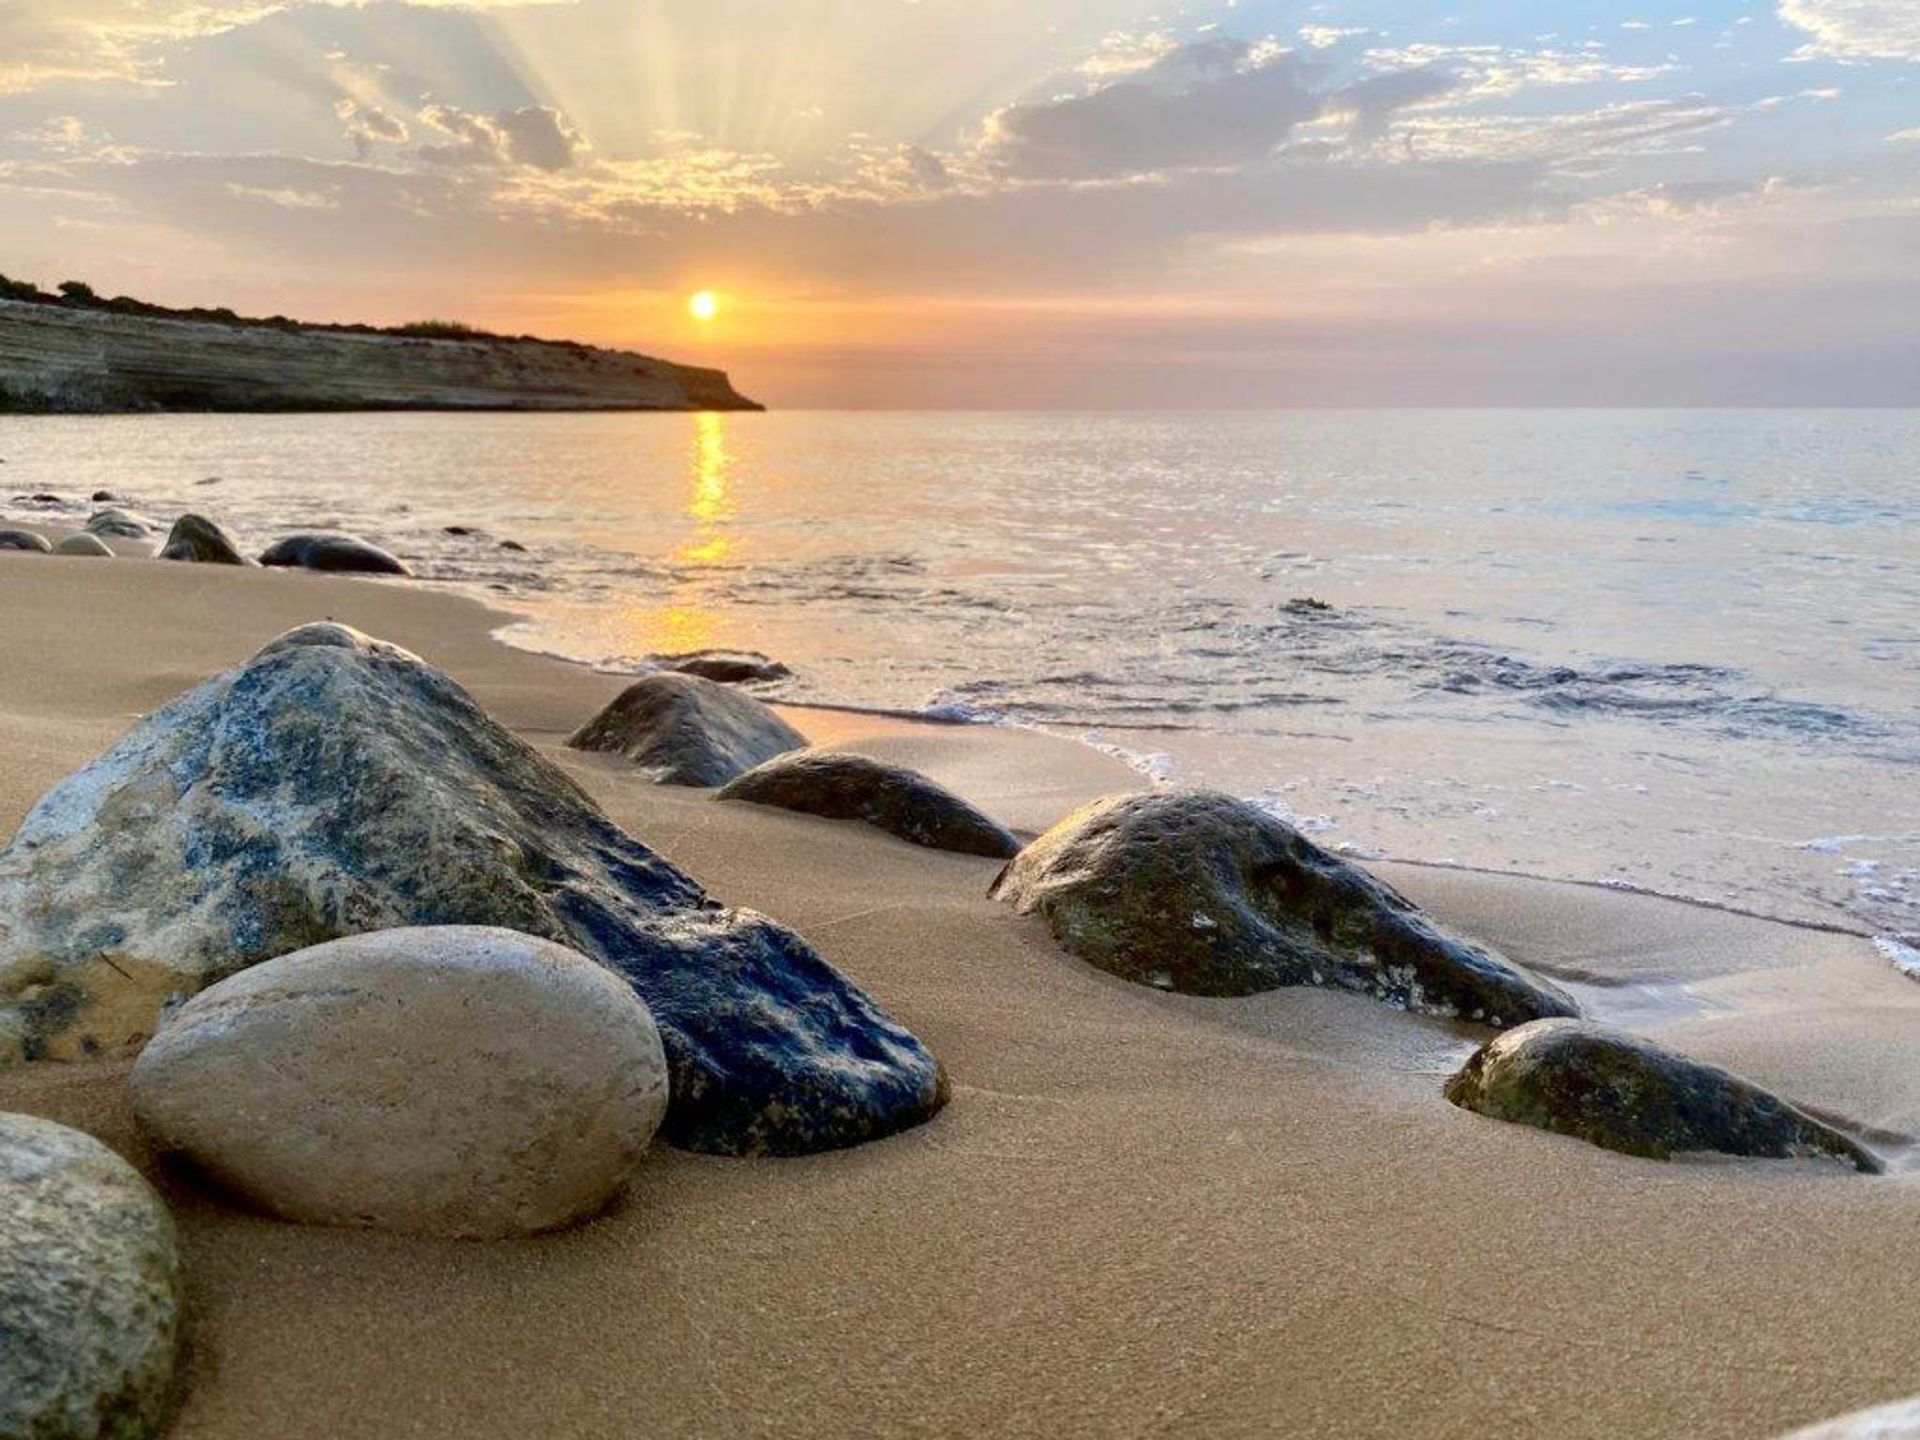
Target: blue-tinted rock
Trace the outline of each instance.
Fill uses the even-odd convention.
[[[1057,941],[1070,953],[1130,980],[1179,993],[1236,997],[1290,986],[1322,985],[1354,990],[1408,1010],[1499,1027],[1576,1011],[1566,994],[1493,953],[1443,932],[1401,895],[1357,866],[1331,855],[1267,812],[1233,797],[1199,790],[1109,797],[1068,817],[1020,853],[996,880],[992,893],[1046,919]]]
[[[720,787],[772,757],[805,746],[805,738],[763,702],[717,682],[689,674],[662,672],[638,680],[567,740],[570,748],[621,755],[657,784]]]
[[[0,529],[0,550],[6,550],[36,553],[52,553],[53,545],[42,536],[33,532],[15,529]]]
[[[260,556],[260,563],[265,566],[302,568],[323,572],[377,574],[407,576],[413,573],[405,563],[381,548],[351,534],[298,534],[281,539]]]
[[[733,1154],[809,1152],[874,1138],[925,1120],[945,1101],[943,1075],[925,1048],[799,938],[763,917],[714,904],[695,882],[616,827],[560,770],[486,716],[454,681],[406,652],[333,624],[294,631],[155,714],[37,804],[0,860],[0,1052],[50,1059],[137,1050],[169,994],[195,991],[254,963],[345,935],[410,925],[498,925],[568,945],[624,977],[652,1010],[670,1058],[673,1095],[663,1134],[684,1147]]]

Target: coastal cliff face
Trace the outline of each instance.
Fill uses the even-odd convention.
[[[445,338],[150,317],[0,299],[0,413],[115,413],[151,411],[497,410],[755,410],[764,408],[736,392],[723,371],[684,366],[640,354],[562,342],[487,337]]]

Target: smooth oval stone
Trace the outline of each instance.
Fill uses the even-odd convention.
[[[606,969],[555,943],[496,927],[451,926],[378,931],[312,947],[257,966],[201,992],[168,1017],[135,1064],[132,1080],[136,1112],[156,1137],[241,1199],[293,1221],[476,1238],[526,1234],[562,1226],[603,1209],[643,1156],[667,1108],[668,1074],[661,1038],[646,1005]]]
[[[113,558],[114,552],[96,534],[80,533],[64,537],[53,547],[54,553],[66,556],[95,557]]]
[[[803,751],[778,756],[728,783],[716,798],[778,807],[832,818],[863,821],[916,845],[1003,860],[1017,854],[1021,844],[1010,832],[966,802],[915,771],[857,755],[835,752]]]
[[[664,672],[639,679],[565,742],[573,749],[621,754],[656,783],[718,787],[780,753],[804,747],[805,738],[762,702],[719,683],[691,675]]]
[[[1182,993],[1216,996],[1247,995],[1290,986],[1325,985],[1357,991],[1404,1009],[1501,1027],[1544,1016],[1576,1013],[1570,997],[1488,950],[1447,934],[1396,891],[1358,867],[1315,846],[1291,826],[1240,799],[1204,791],[1165,791],[1105,798],[1069,816],[1021,852],[996,879],[991,893],[1047,920],[1057,942],[1071,954],[1135,982]]]
[[[260,556],[260,563],[265,566],[302,568],[325,572],[409,576],[413,573],[406,564],[385,550],[352,534],[295,534],[280,540]]]
[[[8,550],[35,553],[52,553],[54,547],[45,538],[33,532],[15,529],[0,530],[0,550]]]
[[[93,534],[132,539],[144,538],[159,528],[157,523],[148,517],[119,507],[109,507],[92,515],[86,523],[85,529]]]
[[[1715,1152],[1745,1157],[1833,1159],[1870,1173],[1882,1169],[1879,1161],[1854,1141],[1769,1092],[1722,1069],[1672,1052],[1645,1038],[1591,1022],[1553,1018],[1518,1027],[1490,1041],[1447,1083],[1446,1096],[1453,1104],[1490,1117],[1569,1135],[1620,1153],[1658,1159],[1689,1152]]]
[[[50,1440],[135,1440],[160,1433],[170,1411],[180,1334],[181,1266],[174,1227],[162,1201],[132,1167],[93,1137],[35,1116],[0,1114],[0,1436]]]
[[[157,558],[168,560],[237,566],[250,566],[256,563],[242,554],[233,537],[216,522],[196,514],[188,513],[176,519]]]
[[[1778,1440],[1920,1440],[1920,1397],[1912,1397],[1820,1422],[1778,1438]]]

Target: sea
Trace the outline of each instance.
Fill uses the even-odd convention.
[[[58,493],[78,519],[95,489],[112,490],[158,518],[199,510],[259,547],[294,529],[347,529],[400,553],[428,586],[477,594],[503,610],[501,640],[620,673],[644,671],[653,655],[710,647],[758,648],[792,667],[770,697],[978,724],[1038,727],[1111,752],[1161,784],[1212,786],[1254,799],[1342,854],[1496,870],[1633,889],[1873,936],[1890,962],[1920,972],[1920,411],[1521,411],[1111,414],[802,412],[759,414],[190,416],[0,419],[0,494]]]

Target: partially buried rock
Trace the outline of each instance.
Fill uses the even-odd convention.
[[[53,547],[44,537],[32,532],[15,529],[0,529],[0,551],[18,551],[36,553],[52,553]]]
[[[603,1209],[642,1157],[667,1107],[668,1076],[658,1028],[632,988],[589,959],[550,942],[506,930],[459,926],[381,931],[339,940],[270,960],[205,990],[168,1016],[133,1068],[136,1113],[157,1138],[242,1199],[294,1221],[478,1238],[524,1234],[560,1227]]]
[[[53,548],[54,553],[65,556],[112,558],[115,552],[96,535],[84,532],[63,537]]]
[[[196,514],[189,513],[181,516],[175,521],[159,554],[159,559],[236,566],[250,566],[256,563],[242,553],[232,536],[218,523]]]
[[[37,1117],[0,1113],[0,1436],[30,1440],[137,1440],[160,1433],[171,1409],[182,1303],[181,1267],[174,1227],[159,1197],[123,1159],[88,1135]]]
[[[1724,1070],[1671,1052],[1641,1037],[1590,1022],[1556,1019],[1525,1025],[1499,1036],[1478,1051],[1448,1083],[1445,1094],[1453,1104],[1491,1117],[1572,1136],[1624,1154],[1663,1159],[1686,1152],[1716,1152],[1746,1157],[1831,1159],[1874,1173],[1881,1163],[1851,1139],[1768,1092]]]
[[[119,502],[123,497],[110,490],[102,489],[94,491],[90,499],[95,503],[112,503]]]
[[[144,538],[159,528],[157,523],[148,517],[117,507],[109,507],[92,515],[86,523],[85,529],[93,534],[132,539]]]
[[[48,793],[29,814],[0,860],[0,1060],[132,1053],[153,1030],[162,1002],[272,958],[350,934],[417,925],[486,925],[516,930],[575,948],[627,981],[654,1013],[672,1070],[672,1099],[662,1133],[677,1145],[723,1153],[804,1153],[886,1135],[927,1119],[946,1099],[942,1072],[924,1047],[798,937],[760,916],[716,905],[695,882],[620,830],[554,765],[485,715],[454,681],[407,652],[336,624],[300,628],[145,719],[98,760]]]
[[[718,797],[783,808],[832,818],[863,821],[920,846],[1006,860],[1019,852],[1020,842],[1007,830],[958,797],[917,772],[857,755],[832,752],[805,751],[778,756],[737,778],[721,790]]]
[[[1067,952],[1130,980],[1185,994],[1239,997],[1289,986],[1324,985],[1359,991],[1408,1010],[1500,1026],[1576,1011],[1569,996],[1486,950],[1444,933],[1398,893],[1363,870],[1326,852],[1265,811],[1224,794],[1177,791],[1110,797],[1069,816],[1023,851],[1002,872],[992,890],[1023,913],[1039,913]]]
[[[755,683],[787,678],[793,673],[787,666],[759,652],[709,649],[685,653],[654,656],[652,661],[663,669],[696,676],[724,684]]]
[[[778,754],[804,747],[806,739],[764,703],[710,680],[676,673],[659,673],[637,681],[566,741],[574,749],[621,754],[656,783],[718,787]]]
[[[296,534],[277,542],[259,557],[264,566],[301,568],[325,572],[375,574],[409,576],[413,573],[405,563],[381,548],[351,534]]]

